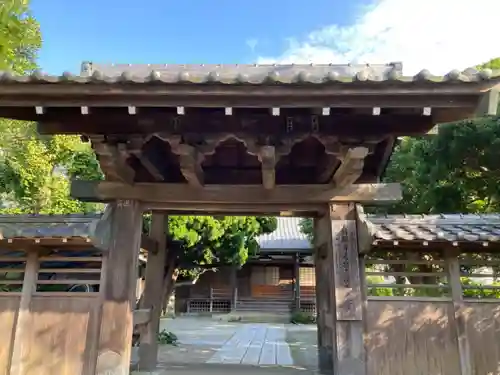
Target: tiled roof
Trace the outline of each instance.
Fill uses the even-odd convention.
[[[253,65],[218,65],[140,64],[136,65],[119,64],[102,65],[88,62],[83,64],[80,76],[69,73],[64,73],[60,76],[46,75],[36,70],[31,76],[18,76],[5,72],[0,75],[0,84],[27,83],[79,83],[83,84],[92,83],[133,83],[140,84],[163,83],[178,84],[182,83],[203,84],[334,84],[365,82],[393,84],[414,83],[430,83],[477,82],[495,79],[500,79],[500,72],[496,72],[486,69],[479,72],[474,69],[468,69],[464,71],[454,70],[443,76],[434,76],[427,70],[423,70],[414,76],[402,76],[401,63],[365,65],[356,64],[340,65],[329,64]]]
[[[406,242],[411,241],[421,243],[425,241],[430,242],[474,242],[478,243],[491,242],[500,242],[500,214],[492,214],[478,215],[468,214],[462,215],[458,214],[424,215],[390,215],[384,216],[367,214],[365,217],[375,242],[392,241]],[[311,245],[306,236],[300,232],[299,222],[301,218],[278,218],[278,227],[275,232],[261,236],[258,240],[262,249],[299,250],[311,249]]]
[[[76,214],[74,215],[0,215],[0,239],[33,238],[85,238],[83,239],[91,238],[95,231],[95,227],[101,216],[101,214],[80,215]]]
[[[260,236],[257,240],[262,250],[298,250],[309,249],[311,246],[306,236],[300,231],[300,227],[299,225],[301,218],[295,217],[277,217],[277,228],[274,232]]]
[[[366,215],[367,222],[371,223],[374,240],[385,241],[439,241],[462,242],[466,241],[475,242],[496,242],[500,241],[500,214],[492,214],[478,215],[442,214],[440,215],[392,215],[384,216]]]

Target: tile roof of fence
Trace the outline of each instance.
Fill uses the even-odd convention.
[[[366,215],[366,219],[372,226],[372,231],[374,235],[374,240],[387,241],[439,241],[462,242],[466,241],[473,242],[500,242],[500,214],[489,214],[479,215],[469,214],[465,215],[455,214],[441,214],[439,215],[390,215],[384,216]]]
[[[70,215],[0,215],[0,239],[41,238],[75,238],[90,239],[94,233],[96,225],[102,214],[72,214]]]
[[[468,214],[464,215],[456,214],[426,215],[390,215],[382,216],[369,214],[365,216],[373,235],[373,241],[399,241],[430,242],[434,241],[453,242],[500,242],[500,214],[492,214],[478,215]],[[258,242],[263,250],[290,250],[311,249],[311,245],[307,238],[300,230],[300,218],[279,217],[277,231],[259,237]]]
[[[468,215],[451,214],[447,215],[389,215],[385,216],[366,214],[365,218],[373,234],[373,239],[381,241],[439,241],[500,242],[500,214]],[[0,239],[31,238],[92,238],[97,222],[101,216],[99,213],[88,215],[0,215]],[[277,229],[272,233],[260,236],[257,240],[263,250],[299,250],[310,249],[311,245],[306,235],[301,232],[299,223],[301,219],[297,217],[277,217]]]

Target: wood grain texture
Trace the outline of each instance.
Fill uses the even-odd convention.
[[[66,375],[82,375],[84,365],[88,360],[86,347],[89,345],[87,331],[93,307],[96,302],[96,297],[55,297],[33,296],[30,307],[30,317],[27,328],[29,333],[24,339],[21,352],[22,370],[21,375],[51,375],[55,374]]]
[[[369,301],[367,312],[367,329],[365,333],[365,344],[367,352],[367,369],[369,375],[455,375],[460,373],[460,364],[458,347],[454,326],[454,308],[452,303],[440,302]]]
[[[107,265],[104,276],[104,285],[101,291],[102,295],[102,313],[97,362],[95,371],[96,375],[120,375],[128,373],[130,364],[132,335],[133,331],[133,311],[135,307],[135,294],[138,258],[141,236],[142,211],[140,205],[137,201],[124,200],[108,206],[111,228],[111,237],[109,253],[105,254]]]
[[[16,321],[16,317],[20,301],[20,296],[6,296],[4,297],[0,297],[0,336],[2,339],[2,343],[0,346],[0,375],[9,375],[10,361],[12,350],[12,343],[14,338],[14,334]]]

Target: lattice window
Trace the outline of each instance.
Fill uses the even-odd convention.
[[[60,255],[55,251],[51,255],[40,257],[37,281],[37,293],[41,293],[45,294],[49,293],[53,294],[64,293],[97,293],[99,290],[101,276],[102,262],[102,258],[99,254],[82,256],[75,253]]]
[[[0,254],[0,294],[6,294],[19,293],[21,292],[26,264],[26,253],[19,251],[13,251],[9,252],[4,252]]]
[[[500,258],[498,254],[490,253],[486,253],[474,254],[470,253],[460,255],[458,260],[460,271],[460,278],[463,296],[466,299],[482,299],[500,299]]]
[[[371,254],[369,258],[365,260],[366,268],[365,272],[366,278],[366,284],[368,288],[368,296],[377,297],[420,297],[427,298],[450,297],[450,290],[448,280],[448,274],[445,261],[442,254],[438,252],[416,252],[407,251],[399,253],[391,253]]]
[[[301,286],[315,286],[315,268],[313,267],[300,267],[299,271],[300,283]]]

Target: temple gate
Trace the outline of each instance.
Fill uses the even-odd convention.
[[[144,211],[154,211],[151,236],[158,244],[157,251],[149,252],[143,308],[135,316],[145,327],[141,340],[141,369],[152,370],[156,367],[156,338],[160,314],[165,264],[170,265],[165,236],[166,214],[255,215],[315,216],[319,357],[321,371],[343,375],[368,374],[364,338],[366,318],[360,263],[360,250],[365,244],[368,232],[358,217],[359,204],[382,204],[402,199],[399,184],[381,184],[379,180],[399,136],[424,134],[437,125],[478,115],[496,115],[500,76],[493,76],[491,71],[453,71],[443,77],[435,77],[425,70],[414,77],[403,77],[401,64],[371,65],[103,65],[85,63],[79,76],[68,74],[56,77],[35,73],[27,78],[2,74],[0,88],[0,117],[36,121],[40,134],[78,134],[91,143],[106,177],[106,181],[73,181],[72,196],[79,199],[111,203],[101,223],[106,263],[101,282],[96,333],[91,339],[90,358],[96,358],[82,374],[127,374],[129,370],[136,284],[136,268],[141,239],[141,218]],[[461,375],[470,373],[462,366]],[[10,374],[25,374],[20,369]]]

